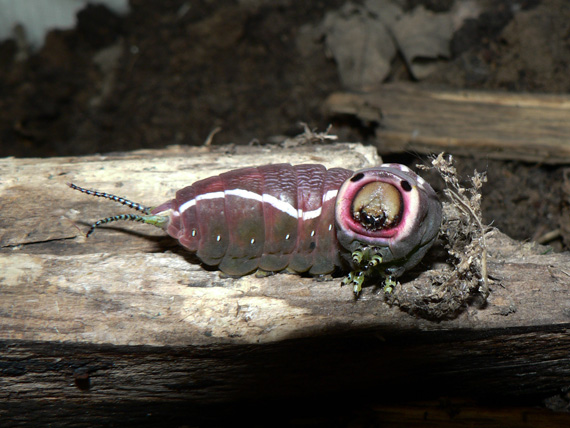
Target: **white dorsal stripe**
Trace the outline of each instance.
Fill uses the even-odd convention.
[[[319,217],[322,211],[322,207],[320,207],[316,209],[311,211],[303,212],[302,210],[298,210],[299,212],[299,217],[297,218],[303,218],[301,219],[306,220],[311,219]]]
[[[324,194],[323,202],[326,202],[332,199],[336,198],[336,197],[338,193],[338,189],[334,189],[326,192],[325,196]]]
[[[268,194],[263,194],[263,199],[262,197],[263,202],[267,203],[279,210],[287,214],[292,217],[297,218],[297,211],[292,205],[273,196]]]
[[[316,218],[320,216],[322,212],[322,206],[314,210],[303,212],[302,210],[298,210],[298,218],[302,218],[304,220],[312,219]],[[338,193],[338,189],[334,189],[326,192],[323,198],[323,204],[328,201],[336,197]]]
[[[182,204],[179,208],[179,212],[182,213],[188,209],[196,205],[197,201],[222,198],[229,195],[236,196],[269,204],[276,209],[294,218],[301,218],[305,220],[319,217],[323,211],[321,207],[314,210],[303,212],[301,209],[297,210],[289,203],[275,197],[275,196],[267,194],[260,195],[254,192],[242,189],[231,189],[224,191],[219,191],[202,194]],[[337,197],[338,189],[327,191],[323,198],[323,203]]]

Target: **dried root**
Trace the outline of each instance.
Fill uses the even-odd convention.
[[[317,132],[309,127],[306,123],[302,122],[300,124],[304,129],[303,133],[300,134],[295,137],[284,140],[280,145],[285,148],[295,147],[303,145],[312,144],[330,143],[338,140],[338,137],[330,132],[332,125],[329,125],[325,131],[326,132]]]
[[[487,269],[487,250],[485,234],[491,229],[483,224],[481,210],[481,189],[486,180],[486,174],[475,171],[467,188],[463,187],[459,181],[451,156],[445,157],[441,154],[432,160],[432,164],[444,181],[445,185],[444,193],[447,199],[443,204],[443,219],[439,238],[441,245],[447,252],[447,260],[425,274],[429,280],[408,282],[396,288],[393,296],[388,299],[403,309],[430,319],[442,319],[455,316],[477,293],[485,302],[489,292]],[[417,283],[426,284],[419,287]]]
[[[456,170],[452,163],[452,157],[445,159],[441,153],[431,164],[438,170],[445,182],[447,187],[444,192],[451,202],[446,210],[444,204],[444,218],[442,231],[447,242],[447,248],[450,255],[455,258],[454,268],[464,276],[469,272],[473,273],[480,283],[478,290],[485,300],[488,296],[489,290],[487,268],[487,249],[485,235],[491,229],[482,223],[481,200],[481,188],[487,180],[485,173],[479,173],[475,170],[471,180],[471,188],[463,188],[458,180]]]

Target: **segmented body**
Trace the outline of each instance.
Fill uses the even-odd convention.
[[[242,276],[258,269],[275,272],[285,269],[317,275],[331,273],[338,267],[351,271],[346,280],[358,295],[365,277],[380,276],[386,278],[386,289],[392,289],[393,280],[420,261],[437,237],[442,217],[441,203],[428,183],[404,165],[386,164],[353,172],[342,168],[327,169],[321,165],[303,165],[278,164],[234,170],[202,180],[178,191],[174,199],[152,208],[109,194],[86,189],[70,184],[72,188],[87,194],[113,200],[143,213],[139,215],[118,215],[102,219],[93,224],[87,236],[98,226],[118,220],[135,220],[161,227],[206,264],[216,266],[229,275]]]
[[[352,175],[352,171],[340,168],[327,169],[321,165],[302,165],[278,164],[234,170],[199,181],[177,192],[174,199],[154,209],[151,213],[160,213],[172,209],[167,232],[207,264],[216,265],[224,272],[230,275],[243,275],[258,269],[269,271],[278,271],[288,268],[297,272],[308,272],[312,274],[325,274],[346,263],[342,257],[336,236],[334,207],[338,190],[344,181]]]

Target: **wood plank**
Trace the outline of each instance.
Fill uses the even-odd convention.
[[[377,401],[387,397],[441,393],[486,396],[552,395],[570,383],[570,298],[570,257],[566,254],[543,254],[546,248],[513,241],[496,231],[489,235],[489,271],[494,281],[486,307],[470,306],[454,319],[436,322],[414,316],[386,304],[382,293],[369,286],[357,302],[338,279],[321,281],[294,275],[280,274],[265,278],[226,278],[217,271],[204,269],[161,231],[144,225],[126,223],[100,229],[86,241],[74,223],[84,232],[94,219],[125,211],[111,202],[85,196],[66,187],[67,181],[123,195],[146,204],[158,204],[171,197],[175,190],[197,179],[240,166],[288,161],[296,163],[316,162],[359,169],[379,162],[373,150],[359,145],[339,144],[289,148],[245,147],[172,148],[165,150],[78,158],[0,159],[0,422],[24,415],[31,420],[87,425],[106,422],[112,410],[115,424],[129,420],[150,426],[162,417],[182,422],[195,415],[197,405],[247,401],[254,408],[264,400],[327,398],[357,403],[365,393]],[[426,265],[405,281],[410,290],[430,280]],[[119,396],[124,406],[114,405]]]
[[[570,162],[570,96],[562,95],[498,93],[471,91],[457,91],[423,88],[413,84],[389,84],[374,92],[363,94],[340,93],[332,94],[325,103],[327,112],[332,115],[346,115],[355,116],[365,123],[375,123],[379,125],[376,129],[377,146],[381,154],[400,152],[436,153],[443,151],[451,153],[498,159],[510,159],[540,163],[565,164]]]
[[[80,235],[97,219],[128,210],[115,204],[72,191],[65,184],[70,181],[89,187],[122,195],[149,205],[157,205],[170,199],[177,190],[197,180],[242,166],[289,161],[296,163],[321,163],[358,169],[378,162],[374,150],[357,145],[297,147],[285,150],[242,147],[206,148],[191,149],[176,147],[163,151],[80,158],[30,159],[7,159],[0,165],[2,203],[1,266],[4,273],[2,289],[11,299],[1,299],[8,314],[2,321],[4,338],[28,340],[83,341],[94,343],[180,345],[216,342],[219,338],[236,337],[236,341],[255,342],[278,339],[312,318],[308,309],[296,308],[279,299],[263,298],[262,290],[274,278],[262,279],[250,276],[234,280],[201,268],[194,259],[161,231],[147,225],[119,223],[100,229],[88,240]],[[277,282],[286,285],[288,294],[311,294],[304,282],[295,281],[300,277],[279,275]],[[350,290],[346,289],[336,295],[350,299]],[[271,310],[258,311],[259,304]],[[322,282],[317,289],[327,287]]]

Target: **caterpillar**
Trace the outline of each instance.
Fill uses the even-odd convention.
[[[357,296],[366,277],[379,276],[385,279],[385,289],[390,290],[396,278],[418,263],[435,241],[441,224],[442,208],[436,193],[426,181],[404,165],[390,164],[354,171],[342,168],[327,169],[322,165],[312,164],[306,165],[274,164],[265,166],[242,168],[204,179],[177,191],[173,199],[155,207],[150,207],[110,194],[88,189],[69,183],[70,187],[86,194],[113,200],[142,213],[117,215],[99,220],[90,227],[87,237],[99,226],[119,220],[138,221],[160,227],[206,264],[215,266],[230,276],[242,276],[258,270],[272,272],[285,270],[314,275],[328,274],[338,269],[349,272],[342,284],[351,284]]]

